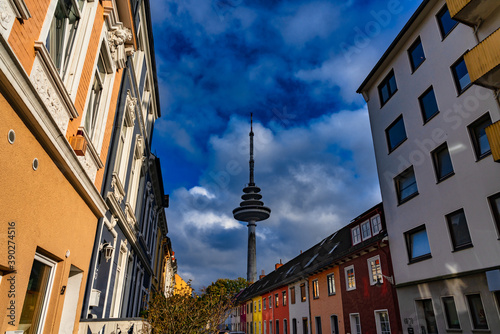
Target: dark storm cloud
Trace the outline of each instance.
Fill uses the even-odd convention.
[[[161,157],[166,190],[171,193],[171,206],[168,212],[170,236],[179,261],[179,272],[193,279],[197,287],[209,284],[223,273],[234,278],[246,274],[246,227],[233,219],[231,212],[239,203],[239,196],[248,176],[248,115],[253,111],[261,136],[256,138],[256,176],[266,204],[273,209],[271,219],[258,225],[259,269],[270,271],[279,259],[290,259],[380,200],[367,115],[362,98],[354,92],[419,3],[408,0],[292,1],[256,0],[151,0],[158,74],[163,117],[155,125],[154,151]]]

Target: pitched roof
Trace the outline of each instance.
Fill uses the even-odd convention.
[[[373,212],[382,210],[382,203],[380,203],[370,209],[339,230],[325,238],[320,242],[261,279],[242,291],[238,298],[240,302],[248,300],[257,296],[265,294],[282,286],[290,284],[300,280],[313,274],[327,269],[334,266],[336,262],[341,260],[379,241],[388,235],[383,230],[378,234],[358,244],[351,246],[351,225],[358,223]]]

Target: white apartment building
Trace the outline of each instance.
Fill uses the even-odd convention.
[[[404,333],[445,333],[500,332],[500,166],[498,157],[500,108],[498,93],[500,86],[500,0],[424,0],[365,80],[358,90],[367,101],[393,264]]]

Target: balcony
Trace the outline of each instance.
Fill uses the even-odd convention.
[[[147,323],[141,318],[124,318],[118,319],[115,318],[111,319],[88,319],[80,320],[79,329],[79,334],[86,334],[90,333],[95,334],[113,334],[118,333],[141,334],[146,334],[150,333],[149,327]]]
[[[482,20],[483,20],[491,13],[500,5],[500,1],[494,0],[490,1],[478,0],[446,0],[450,14],[450,16],[454,19],[470,26],[474,26]]]
[[[465,54],[464,58],[469,74],[471,82],[489,88],[496,89],[500,89],[500,52],[497,51],[500,50],[500,29],[498,29],[486,38],[471,50]]]
[[[486,128],[486,134],[490,145],[491,153],[492,151],[493,160],[496,162],[500,162],[500,121],[498,121],[487,127]]]

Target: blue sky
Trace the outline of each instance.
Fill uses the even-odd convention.
[[[249,115],[254,113],[255,151],[255,182],[262,189],[263,201],[272,210],[271,217],[257,226],[257,271],[269,273],[281,259],[284,264],[380,201],[380,195],[366,104],[355,91],[420,3],[413,0],[282,1],[278,0],[151,0],[151,4],[162,117],[155,125],[153,149],[161,159],[165,190],[170,196],[170,206],[167,210],[169,233],[178,263],[178,273],[198,290],[219,278],[246,277],[247,226],[232,219],[232,210],[239,205],[242,189],[248,181]]]

